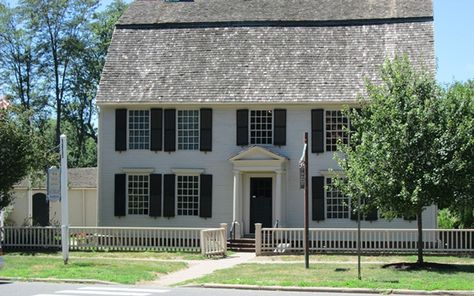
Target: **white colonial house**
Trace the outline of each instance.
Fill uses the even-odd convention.
[[[303,192],[300,188],[298,163],[302,152],[304,132],[309,132],[310,227],[321,228],[355,227],[349,198],[326,186],[334,180],[330,170],[339,170],[334,155],[338,138],[349,143],[349,137],[342,129],[351,123],[340,113],[344,105],[356,107],[357,96],[364,93],[364,79],[377,81],[380,66],[386,57],[406,53],[418,65],[422,64],[434,71],[433,16],[431,0],[198,0],[136,0],[127,10],[116,25],[100,84],[97,102],[100,108],[99,125],[99,190],[98,225],[106,226],[215,227],[221,223],[237,222],[239,235],[254,233],[254,223],[262,223],[264,227],[303,227]],[[364,218],[363,227],[378,228],[415,228],[415,223],[402,219],[387,221],[373,213]],[[436,207],[429,207],[423,214],[425,228],[436,228]]]

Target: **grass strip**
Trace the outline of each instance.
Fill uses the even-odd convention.
[[[415,270],[396,270],[389,268],[384,268],[378,264],[368,264],[363,266],[362,273],[362,280],[357,280],[357,267],[351,264],[311,264],[309,269],[305,269],[303,264],[242,264],[230,269],[218,270],[211,274],[189,282],[196,284],[212,283],[219,284],[237,284],[261,286],[284,286],[307,287],[331,287],[385,289],[441,290],[474,290],[474,265],[454,265],[451,269],[435,271]]]
[[[186,264],[182,262],[157,262],[137,261],[133,262],[127,261],[123,262],[116,260],[89,260],[85,258],[70,260],[69,264],[65,265],[61,258],[40,258],[32,256],[13,256],[5,255],[5,267],[0,271],[0,277],[13,277],[27,279],[38,278],[71,279],[85,279],[107,281],[125,284],[133,284],[143,281],[151,281],[157,279],[160,275],[170,273],[186,267]]]

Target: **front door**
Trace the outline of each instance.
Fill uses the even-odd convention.
[[[272,178],[254,177],[250,179],[250,233],[255,233],[255,223],[262,223],[262,227],[266,227],[268,228],[272,227]]]
[[[48,226],[49,224],[49,202],[46,197],[47,196],[43,193],[37,193],[33,195],[33,215],[32,220],[34,226]]]

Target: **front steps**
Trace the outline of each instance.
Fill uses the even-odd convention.
[[[231,251],[238,252],[255,252],[255,238],[242,238],[238,239],[229,239],[227,242],[227,249]]]

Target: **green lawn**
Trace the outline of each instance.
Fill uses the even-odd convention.
[[[149,281],[157,279],[162,274],[166,274],[186,267],[186,263],[180,262],[134,261],[105,260],[94,260],[83,258],[71,259],[68,265],[64,265],[62,259],[58,257],[44,258],[32,256],[4,255],[5,265],[0,272],[0,277],[16,277],[25,279],[38,278],[67,279],[87,279],[100,280],[120,283],[125,284],[133,284],[142,281]]]
[[[401,255],[397,256],[393,255],[379,255],[377,256],[362,256],[361,260],[366,263],[375,262],[391,263],[400,262],[417,262],[417,255]],[[313,255],[310,255],[310,262],[349,262],[353,263],[357,262],[357,256],[353,255],[332,255],[317,254]],[[424,256],[424,260],[427,262],[444,263],[451,263],[474,264],[474,257],[460,256]],[[263,256],[258,258],[263,261],[293,261],[304,262],[304,255],[280,255],[278,256]]]
[[[225,284],[240,284],[262,286],[287,286],[310,287],[336,287],[359,288],[402,289],[427,290],[474,290],[474,265],[456,265],[454,270],[440,271],[405,271],[382,268],[382,265],[374,264],[363,264],[362,274],[363,280],[357,280],[357,265],[351,264],[311,264],[308,270],[304,268],[304,264],[273,264],[242,264],[230,269],[219,270],[210,275],[191,281],[196,284],[212,283]]]
[[[169,260],[202,260],[207,258],[199,253],[169,252],[158,252],[144,251],[130,252],[108,251],[89,251],[85,252],[81,251],[70,251],[70,258],[112,258],[141,259]],[[62,252],[8,252],[8,256],[13,256],[17,255],[24,256],[44,256],[62,258]]]

